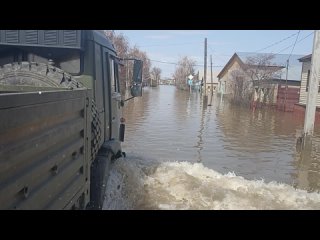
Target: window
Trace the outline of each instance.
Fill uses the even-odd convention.
[[[118,78],[118,65],[117,67],[116,63],[113,58],[110,58],[110,67],[111,81],[112,91],[116,92],[120,92],[120,88]]]
[[[116,92],[116,84],[114,74],[114,61],[111,57],[110,59],[110,70],[111,80],[110,78],[111,82],[111,88],[113,92]]]
[[[307,76],[306,91],[307,92],[308,92],[310,81],[310,70],[308,70]],[[320,91],[320,83],[319,81],[318,90],[318,94]]]
[[[306,88],[306,92],[308,92],[309,86],[310,72],[310,70],[308,70],[307,75],[307,79]]]

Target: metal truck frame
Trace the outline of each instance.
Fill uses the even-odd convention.
[[[101,31],[83,30],[0,30],[0,209],[101,209],[104,201],[107,180],[111,162],[122,156],[121,142],[124,138],[124,123],[120,122],[120,109],[125,102],[120,93],[120,84],[118,71],[121,63],[113,46]],[[134,60],[134,77],[131,90],[132,97],[141,96],[142,70],[142,61]]]

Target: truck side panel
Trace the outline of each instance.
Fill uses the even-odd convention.
[[[83,208],[89,200],[90,171],[89,153],[91,113],[90,109],[91,99],[91,90],[74,90],[68,91],[24,93],[0,94],[0,209],[61,209],[78,205]],[[80,199],[81,203],[73,204]]]
[[[0,30],[0,43],[3,45],[13,45],[36,46],[49,47],[70,48],[81,49],[81,30]]]

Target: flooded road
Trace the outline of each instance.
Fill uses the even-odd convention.
[[[142,97],[127,102],[123,112],[126,122],[126,134],[123,149],[127,153],[127,157],[116,162],[111,172],[107,188],[107,198],[104,209],[320,209],[320,164],[320,127],[316,125],[312,156],[302,157],[296,150],[296,142],[303,129],[303,118],[299,118],[292,114],[271,110],[252,110],[231,105],[219,97],[208,98],[208,105],[203,106],[200,94],[196,92],[191,93],[178,90],[173,86],[162,86],[155,88],[145,88]]]

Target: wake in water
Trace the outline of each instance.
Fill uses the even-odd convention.
[[[303,190],[295,189],[291,186],[274,182],[266,183],[262,180],[261,181],[247,180],[240,176],[237,176],[233,173],[221,174],[211,169],[207,168],[200,163],[180,162],[165,162],[147,161],[137,157],[131,157],[124,159],[120,159],[116,161],[110,173],[104,205],[103,209],[216,209],[214,210],[226,209],[320,209],[320,193],[309,193]]]

